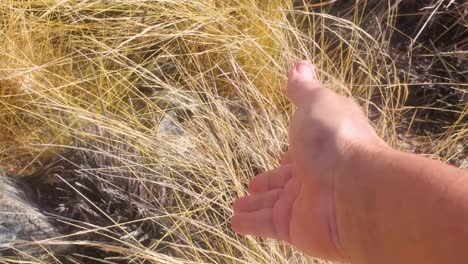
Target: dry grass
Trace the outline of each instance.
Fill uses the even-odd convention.
[[[288,69],[296,60],[307,58],[317,65],[324,84],[342,94],[353,96],[369,114],[380,134],[393,146],[414,149],[442,160],[464,157],[463,143],[467,143],[466,101],[455,108],[459,117],[440,135],[412,135],[410,127],[401,122],[414,107],[403,106],[412,84],[405,75],[400,77],[389,47],[397,8],[389,6],[380,18],[383,26],[374,28],[380,34],[369,34],[359,25],[364,19],[356,8],[352,20],[330,15],[327,4],[310,4],[305,8],[294,8],[288,1],[234,0],[230,1],[122,0],[105,1],[1,0],[0,9],[0,164],[19,174],[44,174],[49,180],[40,179],[38,185],[50,196],[45,200],[60,217],[60,221],[71,233],[65,242],[55,240],[42,242],[73,244],[73,252],[55,261],[96,262],[106,256],[106,263],[305,263],[312,261],[295,250],[274,241],[235,236],[229,229],[232,199],[245,193],[245,185],[254,174],[275,167],[283,150],[287,148],[287,128],[291,107],[283,92]],[[169,133],[161,129],[161,123],[172,121],[179,133]],[[466,84],[452,83],[454,88],[465,94]],[[56,163],[49,163],[58,156],[62,159]],[[32,262],[42,261],[32,256]]]

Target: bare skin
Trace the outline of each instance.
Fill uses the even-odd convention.
[[[297,108],[290,125],[290,146],[279,168],[256,176],[249,185],[249,195],[235,200],[232,227],[238,233],[282,240],[296,247],[309,255],[326,259],[362,263],[468,263],[468,176],[466,172],[416,155],[399,152],[389,147],[378,136],[356,103],[321,86],[317,80],[313,66],[305,61],[301,61],[291,70],[288,83],[288,96]]]

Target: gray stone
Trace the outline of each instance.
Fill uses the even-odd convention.
[[[158,131],[160,134],[174,136],[184,136],[187,132],[182,128],[181,124],[177,121],[177,115],[175,111],[169,111],[163,118],[160,123],[159,126]]]
[[[36,255],[43,250],[38,246],[27,242],[38,241],[59,236],[61,235],[54,227],[49,218],[42,213],[31,197],[33,191],[25,184],[21,178],[8,177],[3,174],[0,177],[0,251],[3,251],[14,248],[24,253]]]
[[[183,126],[178,120],[177,112],[173,111],[168,111],[162,119],[157,129],[158,129],[159,139],[165,142],[165,146],[171,146],[171,150],[167,149],[165,150],[177,154],[186,153],[194,150],[195,145],[190,134]]]

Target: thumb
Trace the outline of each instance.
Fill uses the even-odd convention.
[[[290,100],[297,106],[298,106],[316,90],[321,86],[317,78],[316,73],[315,67],[308,61],[303,60],[297,63],[291,70],[289,74],[287,86],[287,93]]]

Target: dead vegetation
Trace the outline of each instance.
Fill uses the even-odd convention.
[[[283,93],[287,70],[297,59],[308,58],[318,66],[323,83],[339,93],[354,97],[366,111],[380,134],[393,146],[443,160],[467,168],[467,131],[466,58],[467,4],[456,1],[410,1],[414,4],[380,1],[372,1],[344,6],[328,1],[207,1],[138,0],[84,1],[7,0],[0,3],[0,165],[15,175],[30,175],[22,179],[33,187],[35,198],[45,213],[52,217],[63,230],[64,237],[34,243],[42,246],[47,259],[24,255],[4,256],[1,261],[12,262],[21,258],[32,262],[95,263],[309,263],[309,259],[293,249],[276,242],[234,235],[229,226],[232,199],[245,192],[245,183],[258,172],[274,167],[287,144],[286,132],[291,108]],[[69,252],[54,254],[46,251],[48,246],[69,245]]]

